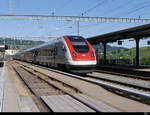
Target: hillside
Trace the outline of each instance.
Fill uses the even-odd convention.
[[[113,47],[109,45],[106,45],[106,50],[108,51],[117,50],[126,49],[128,48],[121,47],[117,47],[113,46]],[[98,49],[101,51],[105,50],[104,49],[102,44],[98,45],[94,45],[92,46],[95,50]]]
[[[23,49],[21,50],[26,49],[27,49],[37,45],[39,45],[43,43],[44,43],[44,41],[40,41],[26,40],[16,40],[9,38],[5,38],[7,39],[0,38],[0,45],[3,44],[7,44],[8,45],[8,49],[17,49],[15,50]]]
[[[123,49],[116,51],[111,51],[108,53],[112,53],[113,56],[116,56],[114,55],[121,57],[125,58],[123,59],[130,58],[134,58],[136,55],[136,48],[133,48],[129,49]],[[140,53],[139,51],[140,58],[146,58],[150,57],[150,47],[143,47],[139,49]]]
[[[107,60],[121,60],[120,62],[118,61],[118,63],[127,64],[127,63],[129,64],[133,64],[135,59],[136,53],[136,48],[133,48],[129,49],[123,49],[113,50],[107,51]],[[139,50],[139,55],[140,65],[150,65],[150,46],[148,47],[141,47]],[[97,54],[99,55],[99,61],[103,60],[103,54],[99,54],[101,53]]]

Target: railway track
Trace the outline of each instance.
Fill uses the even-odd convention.
[[[146,86],[135,84],[137,83],[130,84],[132,83],[128,83],[128,81],[122,80],[124,81],[120,81],[112,78],[108,78],[100,77],[102,76],[96,77],[91,75],[87,75],[87,77],[86,78],[94,80],[92,79],[94,79],[98,82],[102,82],[102,86],[108,90],[121,96],[122,96],[138,101],[143,103],[146,104],[150,105],[150,100],[149,102],[150,96],[150,88]]]
[[[150,95],[150,78],[148,72],[141,72],[141,73],[138,71],[132,71],[132,70],[128,72],[126,70],[125,72],[116,70],[116,71],[113,72],[113,70],[109,71],[104,69],[105,70],[101,69],[103,70],[96,70],[95,73],[101,73],[102,75],[100,76],[99,77],[95,76],[87,76],[89,77],[93,77],[95,79],[100,79],[106,81],[115,83],[119,85],[128,86],[130,88],[134,89],[136,91],[144,92],[146,94]],[[137,98],[135,97],[137,96],[133,96],[130,98],[132,98],[139,101],[143,103],[150,104],[150,103],[148,99],[149,98],[145,98],[145,99],[141,96]],[[105,74],[105,76],[104,78],[103,74]]]
[[[43,105],[43,108],[48,111],[52,111],[50,107],[46,105],[44,101],[42,100],[45,99],[45,100],[48,99],[44,96],[52,96],[57,95],[59,96],[64,95],[68,95],[72,97],[74,99],[78,101],[83,104],[87,107],[90,108],[89,111],[94,112],[94,111],[101,112],[101,110],[100,110],[95,107],[91,106],[92,105],[87,103],[89,102],[85,102],[80,99],[79,98],[76,94],[82,95],[82,92],[80,90],[65,83],[56,79],[55,79],[49,75],[47,75],[43,73],[39,72],[34,69],[29,67],[29,66],[22,64],[17,63],[17,66],[13,66],[13,67],[16,72],[21,78],[33,94],[36,96],[39,103]],[[105,107],[109,110],[106,111],[116,111],[115,109],[111,109],[110,107]]]
[[[150,76],[148,72],[142,72],[140,71],[141,72],[135,71],[130,70],[132,71],[122,70],[119,71],[119,69],[114,71],[115,70],[111,69],[109,70],[111,71],[103,69],[98,69],[94,72],[97,72],[109,74],[115,75],[122,76],[130,78],[138,79],[145,80],[149,80],[150,82]]]
[[[44,67],[38,66],[38,67],[46,69],[52,71],[66,75],[72,77],[82,80],[95,84],[101,86],[110,91],[119,95],[135,100],[145,104],[150,104],[150,94],[149,90],[150,88],[148,87],[141,86],[134,84],[124,83],[124,81],[122,81],[122,82],[109,79],[104,78],[96,77],[92,75],[85,76],[81,76],[68,73],[56,70]],[[37,66],[36,64],[35,66]]]
[[[112,82],[120,85],[132,87],[136,89],[142,90],[144,91],[148,91],[150,90],[150,86],[149,83],[150,85],[150,80],[146,80],[133,78],[131,76],[131,79],[128,75],[128,77],[124,76],[121,76],[117,75],[117,76],[113,74],[114,75],[110,74],[106,74],[95,72],[93,74],[89,74],[85,76],[88,78],[92,78],[97,80],[101,80],[109,82]]]

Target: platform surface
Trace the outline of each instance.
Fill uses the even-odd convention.
[[[95,112],[95,111],[88,107],[78,101],[67,95],[62,95],[60,96],[43,96],[41,97],[46,104],[50,107],[53,112]]]
[[[141,72],[139,71],[144,72],[150,72],[150,67],[148,67],[140,66],[136,68],[137,67],[132,66],[118,65],[113,65],[105,64],[107,65],[103,64],[103,65],[98,64],[97,67],[98,68],[103,68],[101,67],[108,68],[119,69],[126,70],[137,71]]]
[[[4,76],[0,76],[4,78],[4,82],[3,80],[4,85],[3,89],[2,89],[4,93],[3,96],[2,113],[3,112],[20,112],[19,101],[19,97],[17,93],[14,85],[11,79],[9,78],[8,73],[7,67],[4,66],[3,68],[5,73],[4,72]]]

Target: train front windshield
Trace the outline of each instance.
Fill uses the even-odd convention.
[[[79,36],[71,36],[69,37],[68,37],[75,51],[79,53],[88,53],[89,49],[88,45],[85,39]]]

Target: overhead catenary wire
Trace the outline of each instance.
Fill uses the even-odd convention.
[[[111,13],[117,10],[118,12],[118,9],[123,7],[126,6],[132,2],[134,1],[132,0],[133,1],[129,0],[125,3],[122,3],[122,4],[114,8],[109,11],[104,11],[103,14],[104,14],[108,13],[106,14],[110,13],[111,10]],[[82,26],[80,27],[82,28],[87,27],[91,26],[90,27],[92,26],[98,25],[98,23],[94,24],[94,25],[93,24],[89,24]],[[100,24],[105,23],[103,22],[101,23]]]
[[[83,16],[84,15],[88,13],[89,12],[90,12],[103,4],[108,0],[104,0],[100,2],[99,3],[92,7],[80,14],[81,15]],[[79,36],[79,30],[80,26],[79,25],[79,21],[77,24],[77,30],[78,28],[77,32]]]
[[[128,15],[132,13],[136,12],[140,10],[150,6],[150,4],[147,4],[142,6],[140,5],[141,6],[131,11],[125,12],[127,13],[122,15]],[[150,3],[150,1],[147,2]]]
[[[102,2],[100,2],[87,10],[80,14],[79,13],[79,17],[81,14],[83,16],[85,14],[90,12],[98,7],[102,5],[107,1],[109,0],[100,0],[98,0]],[[77,23],[77,32],[79,36],[79,27],[80,29],[79,24],[79,20]],[[72,1],[73,0],[69,0],[71,1],[68,1],[68,3]],[[53,14],[54,16],[54,11]],[[63,5],[63,7],[64,7],[64,6]]]
[[[113,8],[109,10],[107,10],[103,12],[101,12],[101,16],[103,14],[109,14],[113,12],[114,13],[116,11],[120,11],[118,9],[122,8],[120,9],[127,7],[128,7],[128,5],[132,3],[133,2],[135,2],[133,0],[130,0],[126,1],[124,4],[124,2],[118,6]]]
[[[67,1],[63,3],[65,4],[62,4],[52,12],[52,16],[53,15],[57,14],[55,13],[61,10],[71,3],[73,0],[67,0]]]
[[[118,6],[113,9],[112,10],[111,8],[111,13],[115,11],[115,10],[119,10],[118,9],[123,7],[126,6],[132,2],[134,1],[132,0],[133,1],[129,0],[127,2],[123,3],[122,4]],[[88,24],[80,27],[82,28],[95,26],[101,24],[105,23],[103,21],[102,23],[90,24]],[[110,11],[102,12],[105,14],[108,13],[106,14],[110,13]],[[112,0],[111,2],[113,2]]]
[[[148,1],[145,1],[139,4],[137,4],[141,6],[135,9],[135,7],[132,7],[132,9],[127,10],[127,12],[126,11],[124,13],[120,13],[121,15],[118,15],[118,16],[116,15],[116,17],[118,17],[118,18],[122,16],[130,14],[145,8],[149,6],[150,6],[150,4],[147,4],[147,3],[149,3],[150,1],[148,0]],[[95,26],[98,26],[99,24],[104,24],[104,22],[101,23],[97,23],[93,25],[93,24],[88,24],[88,25],[83,26],[83,29],[84,27],[88,27],[88,29],[90,29],[90,27],[95,27]],[[133,2],[133,0],[131,1],[127,1],[126,4],[124,4],[125,7],[127,7],[128,4],[131,4],[131,2]],[[111,12],[114,12],[115,9],[114,10],[111,10]],[[123,8],[121,7],[123,5],[117,6]],[[134,1],[135,2],[135,1]],[[146,4],[146,5],[145,5]],[[116,8],[117,9],[117,8]],[[90,26],[90,27],[89,26]]]
[[[59,6],[58,8],[55,9],[51,14],[51,15],[53,15],[53,16],[56,15],[57,12],[58,12],[67,6],[66,6],[69,5],[73,0],[67,0],[65,3]],[[66,24],[64,24],[60,26],[58,28],[62,28],[62,27],[65,27]],[[68,24],[68,23],[67,23]]]
[[[85,14],[92,11],[93,10],[100,6],[105,2],[108,0],[104,0],[100,2],[99,3],[92,7],[80,14],[81,15],[83,16]]]

